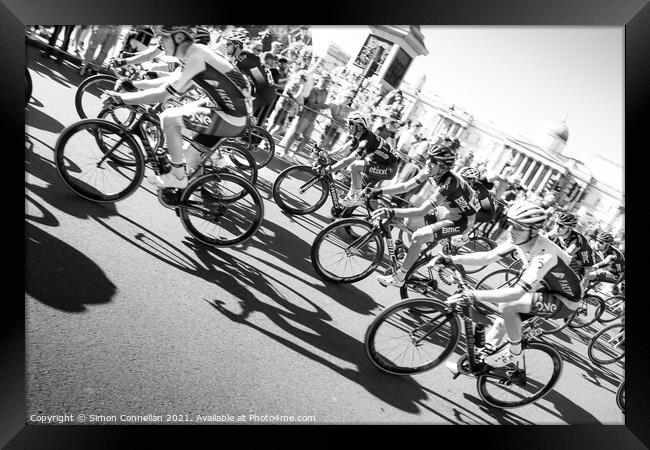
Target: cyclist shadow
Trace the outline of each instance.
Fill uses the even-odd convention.
[[[30,223],[26,222],[25,230],[26,242],[25,289],[26,294],[46,305],[62,311],[77,313],[87,311],[87,305],[108,303],[116,292],[116,287],[104,273],[97,264],[85,255],[71,246]],[[87,288],[92,285],[92,289]]]
[[[52,80],[67,88],[75,89],[76,87],[71,80],[71,77],[80,78],[80,76],[70,67],[65,64],[57,64],[54,60],[47,58],[42,58],[35,53],[27,56],[28,67],[35,72],[44,77]]]
[[[584,379],[595,385],[605,388],[600,381],[601,378],[606,382],[615,385],[619,382],[619,376],[607,368],[603,367],[595,367],[588,359],[583,357],[576,352],[567,349],[563,346],[557,345],[556,348],[560,354],[564,362],[571,364],[584,372],[582,375]]]
[[[303,297],[310,308],[305,308],[288,301],[286,297],[275,288],[268,285],[269,275],[224,253],[221,267],[227,268],[220,275],[218,284],[234,295],[237,305],[228,304],[222,299],[205,300],[225,317],[235,322],[246,325],[273,340],[362,386],[370,393],[397,408],[412,413],[418,412],[417,402],[425,399],[425,395],[418,384],[409,377],[400,377],[388,376],[377,371],[367,359],[363,346],[359,341],[330,324],[331,317],[316,304]],[[281,330],[299,339],[307,345],[302,345],[250,320],[253,313],[262,314]],[[267,303],[241,283],[242,280],[257,287],[266,284],[264,292],[273,303]],[[353,365],[353,367],[343,367],[309,349],[311,347]]]
[[[30,196],[25,194],[26,203],[31,203],[42,214],[38,215],[30,215],[27,210],[30,209],[34,212],[33,208],[29,208],[26,206],[26,213],[25,218],[30,221],[34,223],[38,223],[42,225],[54,227],[59,226],[59,222],[57,218],[46,208],[39,202]]]
[[[481,398],[466,393],[463,394],[464,398],[478,406],[481,412],[495,419],[499,425],[534,425],[534,423],[516,414],[511,411],[492,407],[484,402]]]
[[[38,129],[56,134],[64,129],[64,125],[52,117],[42,112],[39,108],[35,108],[30,102],[25,109],[25,124]]]
[[[269,258],[257,258],[249,252],[247,256],[258,259],[261,263],[293,277],[311,288],[319,291],[346,307],[358,313],[367,315],[380,306],[367,294],[352,284],[334,284],[323,281],[316,273],[311,262],[311,243],[307,243],[285,228],[273,222],[266,221],[263,226],[265,239],[256,239],[249,245],[258,249],[268,255],[276,258],[286,263],[287,268],[271,263]],[[297,272],[303,273],[306,277],[298,277]]]
[[[98,204],[79,197],[67,188],[60,179],[54,163],[35,152],[32,145],[25,154],[25,171],[30,175],[25,177],[25,189],[38,196],[50,205],[63,212],[78,218],[101,217],[108,217],[116,214],[115,204]],[[33,136],[26,134],[27,137],[51,148],[46,144]],[[41,186],[29,177],[43,181],[47,185]]]

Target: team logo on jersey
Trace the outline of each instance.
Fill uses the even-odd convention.
[[[373,174],[380,175],[387,175],[388,173],[388,168],[384,168],[382,169],[375,167],[370,167],[368,171]]]
[[[458,226],[456,227],[442,227],[441,232],[442,233],[446,234],[449,233],[456,233],[460,232],[460,227]]]
[[[558,272],[551,272],[556,278],[560,279],[564,279],[565,275],[564,273]]]

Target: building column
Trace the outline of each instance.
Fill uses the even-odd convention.
[[[540,194],[548,182],[553,173],[553,169],[551,167],[547,167],[547,171],[535,192],[539,194],[539,192]]]
[[[545,171],[546,167],[546,165],[540,162],[539,166],[531,179],[530,186],[529,184],[530,189],[536,192],[536,188],[537,182],[541,180],[542,175]]]
[[[511,175],[514,175],[515,172],[518,167],[518,165],[523,158],[524,157],[523,153],[520,152],[514,149],[511,150],[515,152],[515,156],[511,166],[512,170]],[[501,171],[503,171],[505,165],[505,161],[504,164],[500,169],[499,173],[501,173]]]
[[[522,184],[526,185],[528,187],[529,191],[531,187],[529,182],[528,181],[531,177],[531,176],[536,169],[539,164],[539,162],[533,159],[532,160],[532,161],[525,173],[522,179]]]
[[[395,58],[399,50],[399,45],[394,43],[386,57],[384,61],[377,74],[379,79],[383,80],[385,74]]]
[[[504,164],[505,164],[504,157],[507,154],[511,152],[503,146],[497,157],[489,160],[488,169],[500,174]],[[503,165],[501,164],[503,160]]]
[[[530,157],[524,154],[522,159],[519,164],[516,168],[514,173],[514,177],[516,178],[520,177],[526,167],[527,162],[531,159]]]

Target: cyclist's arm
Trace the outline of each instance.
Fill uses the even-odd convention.
[[[493,206],[491,201],[490,200],[488,196],[480,201],[480,205],[482,210],[489,210],[493,209]]]
[[[179,70],[178,72],[168,73],[153,79],[149,79],[143,80],[133,81],[134,86],[139,89],[146,89],[158,87],[164,84],[172,82],[181,75]],[[175,78],[169,78],[173,76]]]
[[[151,80],[143,80],[138,82],[134,82],[135,86],[140,89],[144,88],[144,90],[133,93],[124,93],[120,95],[125,104],[153,104],[162,102],[169,98],[172,94],[166,89],[181,77],[181,71],[173,73],[169,76],[162,78],[158,78]]]
[[[139,64],[143,62],[149,61],[162,54],[165,52],[157,46],[153,46],[141,52],[136,53],[135,55],[130,57],[124,58],[125,63],[130,65],[133,64]]]
[[[392,185],[388,187],[382,188],[382,193],[387,194],[397,194],[407,192],[419,185],[423,183],[418,180],[417,176],[406,181]]]
[[[425,217],[426,213],[435,207],[435,204],[431,200],[424,202],[421,206],[410,208],[398,208],[394,209],[394,216],[403,218],[414,217]]]
[[[491,250],[483,252],[478,252],[460,255],[455,255],[451,256],[451,263],[461,265],[480,266],[490,264],[499,260],[514,250],[514,245],[508,242],[505,242]]]
[[[359,156],[357,152],[352,152],[352,153],[331,166],[329,172],[333,173],[346,167],[352,163],[355,160],[359,158]]]
[[[593,265],[592,268],[596,270],[604,267],[609,265],[610,264],[615,260],[615,256],[613,255],[609,255],[606,257],[601,261]]]
[[[354,142],[355,141],[351,140],[350,141],[346,143],[339,149],[335,151],[329,152],[328,151],[328,155],[331,157],[337,156],[340,154],[344,154],[350,151],[350,150],[353,146]]]
[[[523,295],[534,292],[540,287],[541,281],[548,270],[557,264],[557,257],[550,254],[544,254],[535,257],[518,282],[512,287],[490,290],[471,290],[477,300],[493,303],[507,303],[520,300]],[[453,262],[458,257],[452,257]]]

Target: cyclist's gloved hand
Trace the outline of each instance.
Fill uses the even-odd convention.
[[[450,305],[457,304],[463,306],[467,306],[473,304],[475,300],[475,297],[471,290],[466,291],[458,294],[454,294],[447,298],[446,303]]]
[[[380,208],[374,211],[373,211],[371,216],[373,221],[374,220],[380,220],[385,218],[390,219],[395,216],[394,215],[394,210],[391,208]]]
[[[431,264],[450,265],[452,264],[451,257],[448,255],[442,254],[438,254],[440,255],[435,256],[431,262]]]
[[[121,97],[118,93],[109,90],[106,94],[102,95],[103,103],[105,107],[117,107],[122,106],[125,104]]]
[[[112,65],[116,67],[121,67],[127,64],[126,60],[123,58],[114,58],[111,62]]]
[[[364,193],[367,197],[374,198],[379,197],[382,193],[382,189],[380,188],[375,189],[368,187],[364,189]]]
[[[128,92],[134,92],[138,90],[130,79],[125,77],[118,79],[115,86],[115,90],[118,91],[122,90]]]

